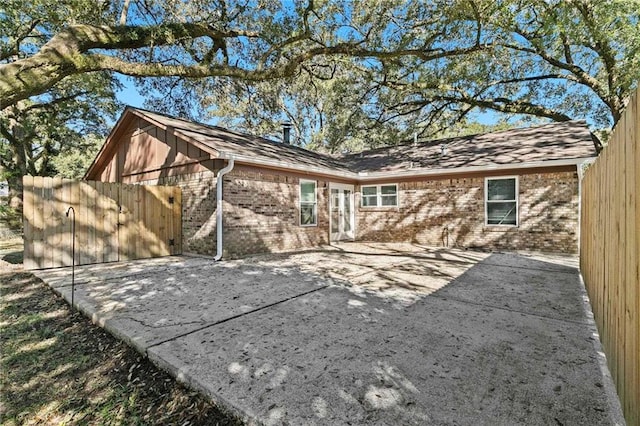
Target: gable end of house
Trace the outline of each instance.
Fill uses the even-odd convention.
[[[208,170],[220,169],[222,165],[216,150],[192,140],[187,136],[182,135],[172,127],[166,126],[142,116],[132,109],[127,109],[107,138],[102,148],[85,174],[84,179],[97,181],[131,183],[156,180],[163,177]]]

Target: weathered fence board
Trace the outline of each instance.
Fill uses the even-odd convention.
[[[632,97],[623,116],[616,125],[608,145],[593,164],[586,170],[582,186],[582,201],[580,265],[611,374],[615,382],[627,424],[640,426],[640,199],[640,101],[640,97],[637,91]]]
[[[76,219],[76,265],[163,256],[181,253],[181,191],[179,187],[135,185],[26,176],[23,178],[24,192],[24,269],[35,269],[68,266],[72,265],[72,246],[71,223],[73,215],[66,216],[67,209],[72,205]]]

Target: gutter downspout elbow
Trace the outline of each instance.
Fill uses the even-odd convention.
[[[214,258],[215,262],[221,260],[223,251],[223,200],[223,177],[234,168],[234,158],[229,158],[227,166],[220,170],[219,171],[216,178],[216,196],[217,200],[216,209],[216,255]]]

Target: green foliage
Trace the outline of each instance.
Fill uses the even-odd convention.
[[[22,213],[8,205],[6,201],[0,198],[0,236],[4,237],[0,239],[1,240],[7,236],[2,235],[5,227],[14,232],[20,232],[22,229]]]
[[[98,25],[106,23],[109,17],[113,12],[108,9],[110,2],[98,2],[91,0],[62,0],[58,1],[42,0],[5,0],[0,11],[0,63],[9,62],[18,58],[38,51],[51,36],[70,24],[81,22]]]
[[[640,76],[640,54],[639,5],[637,1],[594,2],[557,0],[545,2],[480,0],[460,2],[408,2],[398,1],[350,3],[335,1],[317,4],[307,22],[311,40],[322,46],[349,46],[339,55],[331,54],[315,56],[302,63],[294,77],[270,81],[223,79],[188,80],[172,78],[167,80],[140,83],[158,93],[147,106],[169,112],[187,112],[196,118],[216,120],[219,124],[278,138],[282,121],[293,123],[295,142],[316,150],[341,152],[409,141],[415,133],[421,139],[486,131],[469,117],[492,110],[503,118],[496,128],[532,121],[586,119],[596,128],[607,128],[615,124]],[[300,9],[266,25],[259,13],[252,29],[279,40],[283,37],[274,33],[278,27],[296,35],[296,14],[299,23],[304,11]],[[313,45],[307,40],[275,52],[269,61],[281,60]],[[260,63],[262,50],[246,50],[241,58],[249,63]]]
[[[87,134],[104,135],[110,122],[120,107],[115,100],[115,92],[120,86],[110,73],[101,72],[75,75],[57,82],[47,91],[18,102],[0,111],[0,179],[9,181],[13,204],[19,207],[15,200],[19,200],[22,175],[27,174],[49,176],[59,174],[71,177],[80,175],[80,169],[95,150],[95,140],[86,140]],[[109,9],[110,2],[98,2],[87,0],[64,0],[56,2],[37,0],[27,2],[8,0],[0,13],[0,68],[2,63],[9,64],[40,50],[51,37],[71,25],[79,22],[100,25],[109,21],[115,11]]]
[[[23,101],[0,112],[0,179],[7,179],[14,197],[19,197],[21,177],[26,174],[48,176],[59,174],[68,177],[77,177],[82,175],[80,169],[93,159],[96,151],[96,138],[103,138],[107,132],[109,120],[113,120],[120,106],[115,100],[115,93],[118,83],[108,74],[100,73],[78,75],[60,82],[46,94]]]
[[[81,179],[96,156],[101,147],[104,142],[104,137],[96,134],[88,134],[82,138],[77,144],[63,146],[59,153],[52,158],[52,165],[57,175],[65,178],[76,179]]]
[[[596,128],[608,128],[617,122],[640,76],[640,9],[638,0],[591,1],[587,0],[484,0],[407,2],[403,0],[355,2],[339,0],[316,2],[181,0],[127,1],[129,13],[121,15],[123,3],[80,0],[18,2],[11,0],[0,14],[0,104],[17,105],[95,71],[118,72],[136,77],[149,98],[147,107],[191,118],[211,119],[261,135],[279,135],[281,121],[292,122],[297,143],[332,153],[407,141],[417,134],[420,139],[430,138],[471,121],[472,114],[493,111],[510,120],[532,117],[536,120],[588,119]],[[123,18],[128,27],[118,25]]]

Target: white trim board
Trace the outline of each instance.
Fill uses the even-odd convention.
[[[499,164],[451,168],[429,169],[410,169],[398,171],[366,172],[357,172],[340,171],[324,167],[299,165],[284,161],[260,159],[220,151],[218,158],[225,159],[233,159],[237,162],[271,168],[275,167],[304,173],[338,177],[353,180],[359,183],[363,183],[376,180],[435,176],[442,175],[465,174],[481,172],[487,172],[566,166],[573,166],[594,161],[594,157],[585,157],[570,159],[538,161],[509,164]]]

